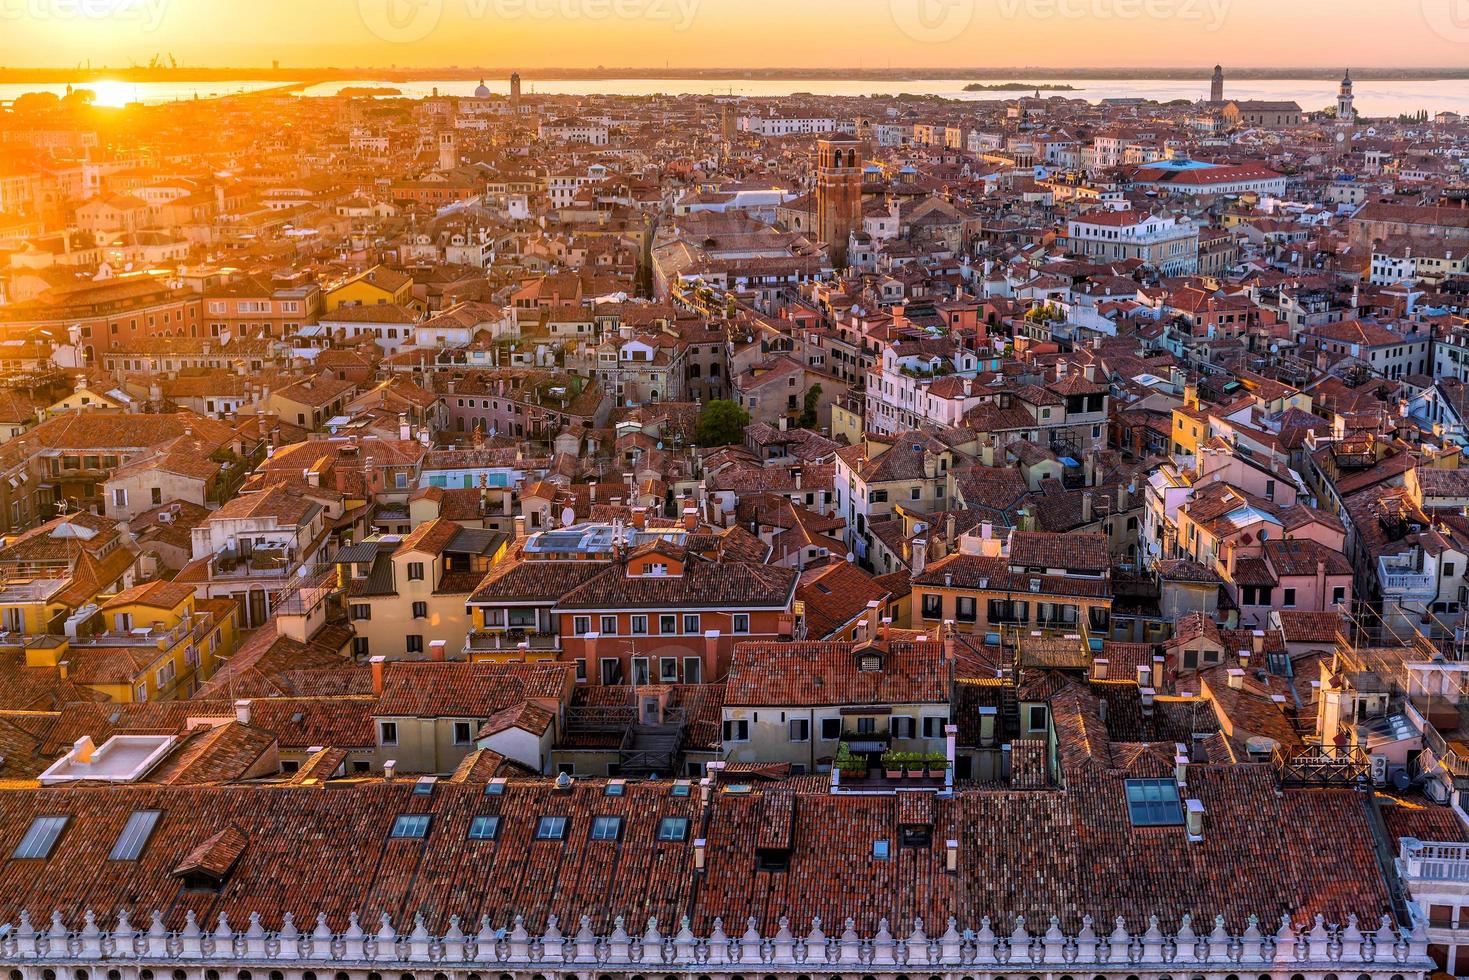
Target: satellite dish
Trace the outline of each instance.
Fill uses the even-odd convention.
[[[563,509],[561,516],[563,526],[569,526],[575,522],[575,511],[570,505]]]
[[[846,553],[845,558],[846,562],[850,564],[855,562],[855,554],[850,551]]]
[[[1406,770],[1399,769],[1394,772],[1391,777],[1391,781],[1395,789],[1401,791],[1405,790],[1410,786],[1412,781]]]

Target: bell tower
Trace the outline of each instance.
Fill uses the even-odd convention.
[[[826,244],[834,267],[839,270],[846,267],[849,238],[861,225],[861,190],[864,161],[863,144],[858,138],[835,134],[818,140],[817,203],[816,234]]]
[[[1344,123],[1351,123],[1355,121],[1353,83],[1348,69],[1340,85],[1337,101],[1337,121]]]
[[[1211,82],[1210,98],[1210,102],[1217,105],[1223,103],[1224,99],[1224,76],[1222,65],[1216,64]]]

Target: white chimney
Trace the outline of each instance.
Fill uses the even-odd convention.
[[[394,778],[397,762],[394,758],[384,762],[383,771],[385,781],[390,781]]]
[[[1201,842],[1203,838],[1203,824],[1206,811],[1202,802],[1197,799],[1191,798],[1186,801],[1186,828],[1188,839],[1192,842]]]
[[[949,873],[957,873],[958,869],[958,859],[959,841],[956,839],[948,839],[946,842],[946,871]]]
[[[96,748],[94,741],[90,736],[83,735],[74,742],[72,753],[72,760],[74,765],[88,765],[92,763]]]
[[[236,719],[239,724],[248,726],[251,721],[251,701],[248,699],[239,699],[234,702]]]
[[[1097,658],[1093,660],[1093,679],[1100,681],[1107,680],[1110,663],[1108,659],[1104,658]]]
[[[1245,670],[1240,667],[1231,668],[1227,671],[1229,688],[1237,691],[1242,690],[1245,674]]]

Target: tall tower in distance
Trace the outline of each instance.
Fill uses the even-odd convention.
[[[1337,101],[1337,121],[1345,123],[1355,122],[1353,83],[1348,68],[1340,85]]]
[[[521,80],[518,72],[510,74],[510,103],[512,114],[518,115],[520,111],[521,101]]]
[[[721,136],[724,141],[729,142],[734,140],[737,132],[737,119],[736,108],[733,103],[723,103],[721,107]]]
[[[1216,64],[1211,82],[1210,98],[1210,102],[1214,104],[1222,104],[1224,101],[1224,76],[1222,65]]]
[[[439,157],[438,166],[439,171],[449,171],[455,169],[458,165],[457,143],[456,134],[452,131],[444,131],[439,133],[438,140],[438,153]]]
[[[826,243],[834,267],[839,270],[846,268],[849,237],[861,225],[862,179],[864,161],[863,144],[859,139],[837,134],[818,139],[818,165],[816,194],[817,218],[815,230],[820,240]]]

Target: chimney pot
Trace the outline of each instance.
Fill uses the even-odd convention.
[[[248,726],[251,722],[251,701],[248,699],[239,699],[234,702],[236,719],[239,724]]]
[[[1227,670],[1228,680],[1228,686],[1234,690],[1242,690],[1245,673],[1244,669],[1237,667]]]
[[[83,765],[88,765],[92,762],[96,749],[93,739],[89,736],[83,735],[74,742],[73,751],[73,763]]]
[[[397,763],[396,759],[391,759],[384,762],[383,773],[385,781],[392,781],[394,777]]]
[[[429,645],[430,656],[430,660],[436,662],[443,662],[446,658],[446,640],[439,639],[431,641]]]
[[[371,666],[373,691],[375,695],[380,697],[383,693],[384,687],[384,666],[386,662],[386,657],[378,655],[370,658],[369,662]]]
[[[1108,679],[1108,675],[1110,664],[1109,660],[1105,658],[1097,658],[1093,660],[1093,678],[1099,681]]]
[[[948,839],[946,842],[946,871],[949,873],[957,873],[958,869],[958,857],[959,841],[955,839]]]

